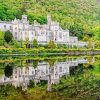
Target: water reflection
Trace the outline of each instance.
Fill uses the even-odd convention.
[[[9,64],[7,64],[4,71],[6,77],[8,77],[12,76],[13,72],[13,65]]]
[[[20,63],[21,63],[21,67],[19,67],[16,65],[18,67],[14,67],[14,65],[8,64],[5,68],[4,72],[6,73],[0,77],[0,85],[3,85],[10,84],[14,86],[16,87],[14,88],[21,87],[22,87],[22,90],[27,90],[27,89],[30,84],[30,82],[35,84],[33,85],[37,85],[36,84],[41,82],[41,80],[47,81],[48,84],[47,91],[51,91],[52,90],[51,85],[54,84],[58,84],[60,82],[60,78],[64,75],[68,75],[73,74],[74,70],[72,73],[72,71],[75,67],[76,66],[87,63],[90,61],[86,58],[78,58],[72,59],[74,58],[70,58],[68,59],[67,59],[63,61],[51,61],[53,60],[45,61],[40,61],[26,60],[23,65],[21,60]],[[94,58],[91,58],[92,62],[94,62]]]

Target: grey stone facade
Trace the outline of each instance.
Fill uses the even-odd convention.
[[[27,15],[22,15],[22,19],[20,20],[15,18],[15,19],[10,22],[8,22],[0,21],[0,28],[2,31],[6,31],[8,30],[12,32],[14,39],[18,40],[19,42],[20,40],[25,41],[27,39],[31,42],[35,39],[37,39],[39,45],[40,44],[46,44],[51,40],[52,40],[56,43],[54,44],[65,44],[71,46],[75,45],[81,47],[87,45],[87,43],[85,42],[79,42],[77,37],[71,37],[69,34],[69,30],[64,30],[60,27],[59,22],[53,21],[52,22],[51,15],[47,15],[47,24],[41,25],[37,21],[33,21],[35,22],[31,25],[30,26],[29,22],[27,18]]]

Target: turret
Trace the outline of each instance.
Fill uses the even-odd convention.
[[[27,21],[27,15],[22,15],[22,19],[23,23],[26,23]]]
[[[12,20],[13,25],[14,24],[18,24],[18,19],[17,21],[16,16],[14,20]]]
[[[49,13],[47,16],[47,23],[50,24],[52,20],[51,19],[51,15]]]

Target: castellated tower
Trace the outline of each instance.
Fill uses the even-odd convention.
[[[22,19],[23,23],[26,23],[27,21],[27,15],[22,15]]]
[[[51,17],[51,15],[49,13],[47,16],[47,24],[49,24],[50,25],[52,20]]]
[[[19,33],[18,35],[19,32],[18,21],[16,18],[15,18],[12,22],[12,32],[15,39],[18,40]]]

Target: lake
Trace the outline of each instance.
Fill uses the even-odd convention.
[[[14,56],[8,57],[1,57],[0,60],[0,100],[47,100],[100,100],[99,94],[100,96],[100,56],[98,55],[95,56],[76,56],[70,57],[72,56],[56,57],[40,58],[36,59],[33,57],[18,57]]]

